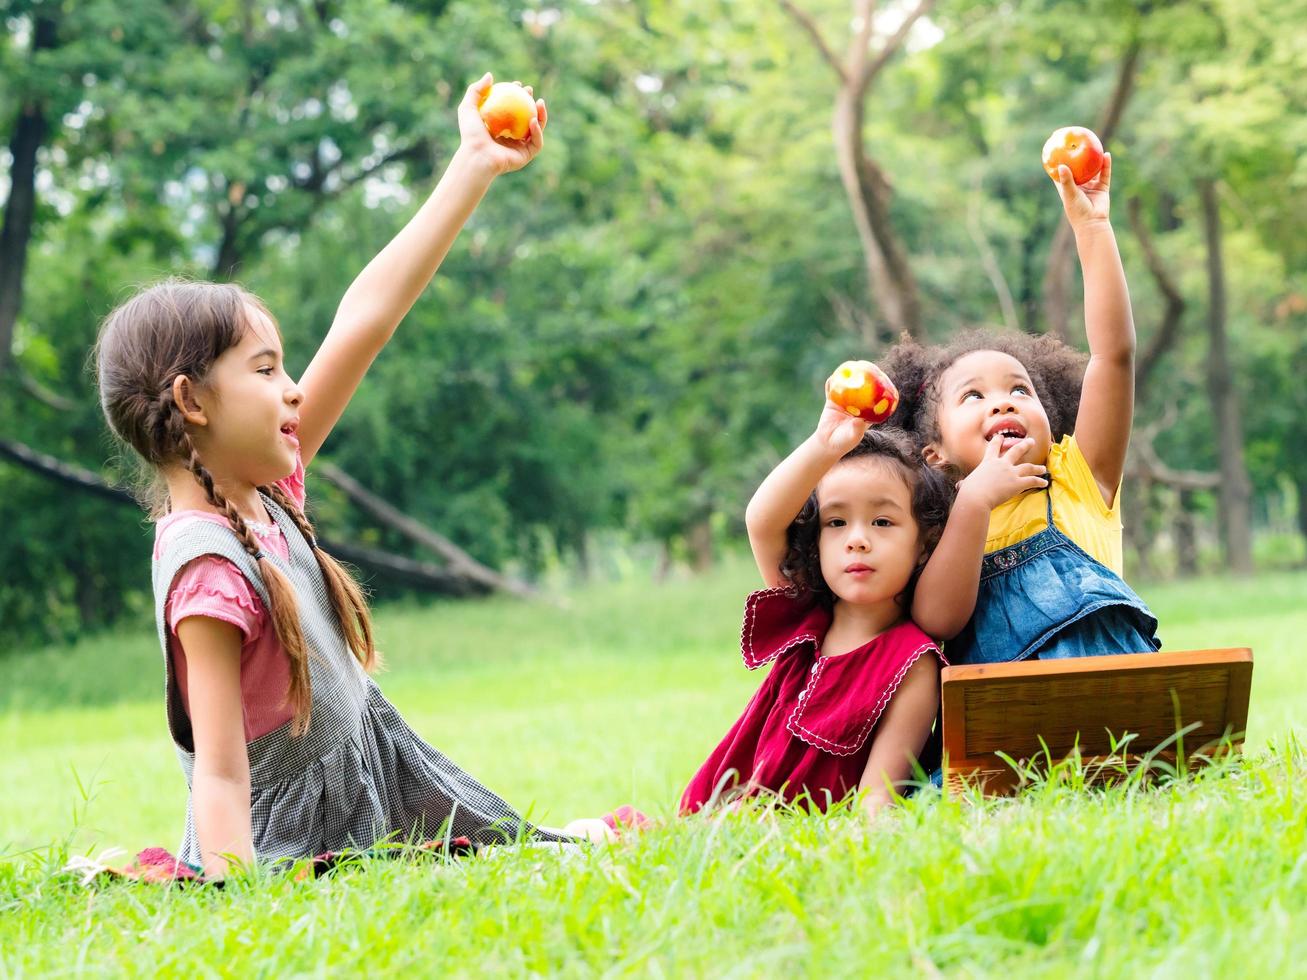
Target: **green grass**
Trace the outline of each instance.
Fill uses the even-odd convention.
[[[1224,774],[1158,788],[1079,793],[1051,783],[1012,801],[973,806],[923,796],[869,828],[851,814],[681,821],[617,846],[579,853],[501,852],[452,865],[371,862],[313,883],[280,879],[239,884],[219,893],[118,886],[89,891],[56,872],[68,855],[177,843],[185,790],[162,723],[159,652],[148,628],[0,659],[3,744],[0,780],[0,969],[4,974],[90,971],[323,972],[343,969],[727,974],[895,972],[1138,974],[1300,973],[1307,958],[1307,814],[1303,755],[1289,740],[1307,719],[1307,686],[1295,640],[1307,633],[1307,574],[1279,573],[1244,583],[1217,580],[1144,586],[1169,648],[1251,645],[1256,659],[1246,762]],[[759,678],[744,671],[737,654],[741,597],[753,584],[746,563],[735,562],[711,577],[652,586],[632,581],[578,591],[563,607],[499,600],[380,611],[377,630],[391,666],[379,681],[417,730],[536,819],[553,824],[629,802],[667,818],[684,782],[736,715]]]

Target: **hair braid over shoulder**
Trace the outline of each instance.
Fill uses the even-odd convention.
[[[178,443],[182,448],[185,464],[202,488],[209,503],[223,512],[246,552],[255,559],[267,590],[269,603],[268,609],[278,641],[287,653],[290,664],[290,679],[286,702],[294,711],[293,732],[300,735],[307,729],[311,712],[309,653],[303,634],[297,598],[292,584],[264,551],[246,522],[237,509],[217,488],[212,476],[203,464],[180,415],[174,405],[172,414],[180,425]]]
[[[375,648],[371,620],[364,593],[357,582],[342,565],[318,545],[313,527],[302,509],[278,486],[274,484],[262,488],[291,518],[312,548],[327,587],[331,602],[347,644],[355,657],[366,669],[371,670],[379,665],[380,657]]]

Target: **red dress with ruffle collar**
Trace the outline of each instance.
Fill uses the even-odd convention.
[[[773,589],[751,593],[747,600],[741,634],[741,652],[746,666],[752,670],[774,661],[774,666],[740,717],[691,780],[679,803],[682,815],[742,793],[769,791],[789,802],[806,798],[807,805],[820,810],[856,791],[869,755],[877,722],[906,673],[921,656],[929,655],[947,663],[936,644],[908,619],[853,650],[836,656],[820,656],[820,646],[831,623],[832,613],[817,603],[798,599],[791,590]]]

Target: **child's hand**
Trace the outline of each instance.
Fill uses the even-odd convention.
[[[1001,448],[1002,438],[997,435],[988,444],[981,462],[958,486],[958,497],[972,499],[991,510],[1020,493],[1032,489],[1042,489],[1048,485],[1046,465],[1021,462],[1036,443],[1034,439],[1024,438],[1004,452]]]
[[[543,100],[536,100],[537,118],[531,121],[527,138],[521,141],[496,140],[491,137],[478,111],[478,103],[483,92],[489,89],[493,83],[492,75],[488,72],[468,88],[458,108],[458,117],[462,148],[486,166],[492,174],[497,175],[519,170],[532,160],[543,146],[543,130],[547,124],[547,110]],[[526,93],[533,95],[532,87],[526,86]]]
[[[817,442],[832,453],[842,457],[858,445],[870,424],[869,422],[848,414],[833,403],[828,396],[814,435]]]
[[[1111,153],[1105,153],[1102,168],[1097,176],[1083,185],[1077,185],[1074,181],[1070,168],[1064,164],[1058,167],[1057,186],[1069,221],[1074,229],[1099,221],[1105,222],[1109,220],[1109,192],[1111,172]]]

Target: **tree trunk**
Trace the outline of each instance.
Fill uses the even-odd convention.
[[[333,463],[318,460],[313,471],[341,490],[355,503],[384,525],[444,558],[453,573],[487,588],[501,590],[526,598],[538,597],[539,593],[527,584],[504,576],[479,562],[448,539],[431,528],[399,510],[383,498],[367,489],[351,476]]]
[[[37,155],[47,136],[48,124],[44,105],[36,98],[20,106],[9,150],[11,155],[10,190],[4,213],[3,226],[0,230],[0,378],[6,373],[12,354],[13,334],[22,305],[24,276],[35,211],[36,194],[35,187]],[[32,52],[51,49],[57,46],[56,22],[49,17],[36,16],[32,42]]]
[[[1198,563],[1195,525],[1192,500],[1194,492],[1182,489],[1179,494],[1174,526],[1177,568],[1178,573],[1181,577],[1192,578],[1198,575]]]
[[[1022,238],[1020,249],[1020,265],[1019,296],[1022,330],[1027,333],[1034,334],[1042,333],[1041,320],[1040,297],[1036,268],[1036,257],[1046,236],[1046,230],[1041,227],[1038,221],[1032,219],[1026,223],[1026,232]]]
[[[1060,221],[1049,250],[1049,259],[1043,285],[1045,329],[1065,342],[1069,341],[1069,313],[1067,297],[1068,283],[1070,278],[1073,234],[1068,222]],[[1141,49],[1141,42],[1137,34],[1129,43],[1120,63],[1113,92],[1095,131],[1106,147],[1113,135],[1132,93]]]
[[[1222,251],[1222,233],[1216,185],[1210,178],[1198,182],[1204,220],[1209,295],[1208,328],[1209,333],[1208,392],[1212,396],[1221,478],[1219,489],[1220,519],[1225,562],[1230,570],[1240,574],[1253,572],[1251,514],[1252,490],[1244,459],[1241,400],[1229,356],[1226,331],[1226,297]]]
[[[428,562],[423,562],[381,550],[336,539],[324,538],[320,543],[327,553],[360,568],[385,577],[397,583],[426,592],[459,597],[484,594],[490,591],[485,585]]]
[[[1154,554],[1155,535],[1152,526],[1153,492],[1152,481],[1144,477],[1136,477],[1130,493],[1123,502],[1125,512],[1124,530],[1126,541],[1135,552],[1139,577],[1151,578],[1156,576],[1156,565]]]
[[[669,576],[673,566],[671,548],[667,540],[659,540],[657,555],[653,572],[653,581],[658,584],[665,582]]]
[[[229,198],[222,207],[221,212],[222,235],[212,271],[212,279],[224,282],[234,280],[239,273],[244,258],[238,240],[240,229],[240,213],[238,205],[230,199],[238,194],[243,194],[243,186],[235,183],[229,191]]]
[[[1297,506],[1296,510],[1298,531],[1304,540],[1304,544],[1307,545],[1307,475],[1299,477],[1295,482],[1297,494]],[[1305,548],[1303,565],[1307,566],[1307,548]]]
[[[1015,332],[1021,328],[1014,300],[1001,266],[985,233],[981,219],[980,210],[982,197],[980,173],[977,169],[968,199],[967,210],[967,229],[980,258],[982,267],[994,290],[1004,325],[1009,330]]]
[[[578,573],[581,581],[586,582],[594,581],[595,564],[592,536],[583,530],[578,537],[576,552]]]
[[[1138,197],[1132,197],[1128,203],[1128,211],[1130,222],[1145,256],[1146,262],[1163,297],[1165,305],[1161,324],[1153,334],[1150,343],[1137,360],[1135,375],[1136,390],[1140,393],[1140,400],[1157,366],[1178,338],[1186,304],[1183,297],[1156,250],[1141,213],[1141,203]]]
[[[888,181],[876,163],[866,155],[863,140],[865,93],[845,87],[837,97],[833,128],[840,173],[862,246],[869,293],[887,327],[887,335],[891,338],[905,332],[914,337],[920,337],[920,302],[917,287],[905,254],[890,224],[888,203],[891,192]],[[869,347],[876,346],[883,337],[863,337]]]
[[[321,538],[320,542],[326,551],[355,565],[411,587],[434,593],[461,596],[489,592],[489,585],[456,571],[380,550],[333,539]],[[138,508],[138,503],[128,491],[111,485],[94,472],[37,451],[22,443],[0,437],[0,458],[5,458],[75,491],[88,492],[99,497]]]
[[[935,0],[920,0],[903,19],[894,35],[885,39],[871,59],[875,5],[873,0],[856,0],[854,12],[854,28],[844,60],[837,57],[825,41],[813,17],[789,0],[779,0],[781,6],[792,16],[839,78],[833,121],[833,134],[841,177],[861,242],[870,297],[886,326],[888,339],[905,332],[917,338],[922,334],[919,291],[906,254],[892,228],[888,213],[891,189],[882,169],[866,152],[863,134],[866,96],[878,74],[903,45],[914,23],[933,7]],[[869,324],[863,327],[863,341],[870,347],[878,346],[877,331]]]
[[[712,568],[714,555],[713,546],[713,538],[710,518],[706,516],[692,524],[688,532],[688,545],[694,570],[700,573],[707,572]]]

